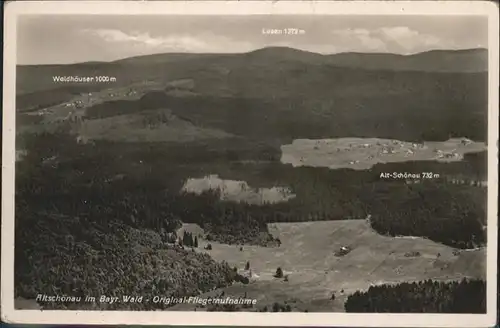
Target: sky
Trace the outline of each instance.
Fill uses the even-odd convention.
[[[18,18],[17,33],[17,64],[64,64],[91,61],[110,61],[140,55],[175,52],[214,53],[242,53],[269,46],[285,46],[325,54],[345,52],[383,52],[408,54],[437,49],[462,49],[487,47],[487,18],[483,16],[352,16],[288,15],[204,16],[159,16],[60,15],[23,15]],[[279,29],[296,28],[304,32],[300,35],[263,34],[263,29]]]

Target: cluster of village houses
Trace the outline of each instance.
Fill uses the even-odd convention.
[[[64,121],[77,122],[81,122],[83,114],[83,109],[97,104],[102,101],[109,100],[115,98],[131,97],[137,94],[136,90],[130,89],[129,90],[115,91],[105,91],[98,93],[90,93],[81,94],[78,98],[66,103],[56,106],[58,107],[62,106],[66,109],[70,110],[68,114],[64,117],[58,118],[52,121],[56,123]],[[47,108],[45,108],[38,111],[34,114],[39,116],[43,116],[54,113],[54,110]]]
[[[119,90],[97,93],[96,94],[90,93],[80,96],[80,98],[76,100],[66,103],[65,106],[66,107],[77,109],[80,109],[91,106],[95,104],[100,100],[108,100],[111,98],[131,97],[137,94],[135,90],[131,89],[126,90],[128,91],[123,90]]]
[[[106,90],[99,92],[94,93],[90,92],[89,93],[81,94],[78,98],[63,104],[64,107],[79,110],[94,105],[100,102],[117,98],[122,99],[127,97],[131,97],[135,96],[139,93],[136,89],[136,87],[140,88],[140,86],[137,86],[132,88],[124,88],[112,90]],[[194,82],[191,80],[181,80],[172,82],[167,85],[173,88],[182,87],[186,87],[191,90],[194,86]],[[53,112],[46,108],[37,112],[37,115],[45,115]],[[144,86],[154,85],[155,83],[151,81],[145,81],[140,84]]]
[[[414,155],[417,150],[421,150],[426,148],[425,144],[417,143],[412,143],[410,147],[407,148],[407,144],[403,142],[397,140],[393,140],[390,144],[382,144],[379,142],[377,142],[376,146],[383,146],[379,154],[381,156],[400,153],[400,151],[403,151],[405,157],[409,157]],[[438,149],[434,150],[437,159],[449,159],[453,158],[457,159],[460,158],[460,154],[454,149],[450,151],[445,151]],[[473,142],[466,138],[461,139],[461,144],[465,146],[470,144]],[[366,144],[358,145],[357,149],[358,148],[370,148],[374,145]],[[354,160],[349,162],[350,165],[358,164],[360,160]],[[372,154],[367,157],[368,160],[371,160],[376,156]],[[349,151],[353,148],[348,148],[347,151]],[[339,149],[336,151],[340,151]]]
[[[127,90],[113,91],[104,91],[99,93],[95,93],[89,92],[90,93],[81,94],[78,98],[63,104],[61,104],[64,108],[76,110],[86,108],[96,104],[100,102],[114,98],[119,98],[136,96],[137,92],[131,88]],[[54,113],[49,108],[45,108],[36,112],[36,116],[37,115],[41,116]],[[60,104],[57,107],[61,106]]]
[[[364,148],[368,149],[376,146],[382,149],[377,153],[381,157],[385,155],[398,154],[404,152],[404,157],[410,157],[414,155],[416,151],[424,149],[428,147],[421,143],[412,143],[410,144],[397,140],[393,140],[386,144],[381,143],[380,141],[375,144],[371,144],[367,143],[354,145],[350,144],[348,148],[343,149],[337,148],[336,152],[345,151],[350,151],[356,148]],[[434,150],[437,159],[460,159],[460,154],[454,149],[450,151],[445,151],[438,149]],[[470,144],[473,142],[467,138],[463,138],[460,143],[465,146]],[[319,150],[321,141],[316,141],[316,145],[314,146],[314,150]],[[375,154],[371,154],[367,156],[367,160],[372,160],[375,158]],[[360,160],[353,160],[349,161],[350,165],[358,164]],[[300,161],[304,162],[306,158],[301,157]]]
[[[386,155],[395,154],[399,153],[398,146],[400,150],[406,147],[404,142],[394,140],[389,144],[382,144],[379,142],[377,142],[376,146],[383,146],[379,154],[381,156]],[[405,150],[404,153],[405,157],[412,156],[417,149],[423,149],[425,146],[422,144],[412,143],[411,147]],[[361,147],[365,148],[369,148],[372,146],[369,144],[362,144]],[[352,161],[348,164],[355,164],[359,163],[359,159],[355,161]],[[367,159],[372,160],[375,156],[370,154]]]

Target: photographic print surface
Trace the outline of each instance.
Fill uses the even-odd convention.
[[[214,312],[271,313],[338,313],[487,314],[487,288],[496,287],[487,277],[486,247],[491,241],[488,214],[488,191],[488,145],[498,137],[488,137],[489,20],[487,15],[391,15],[273,14],[234,15],[221,13],[208,15],[141,14],[19,14],[16,19],[15,132],[14,271],[14,311],[190,311],[199,316]]]

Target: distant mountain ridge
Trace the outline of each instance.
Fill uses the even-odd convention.
[[[389,53],[372,53],[346,52],[334,54],[323,54],[286,47],[266,47],[245,53],[221,54],[166,53],[162,54],[139,56],[114,61],[111,63],[138,63],[142,62],[155,63],[201,58],[228,57],[238,56],[245,57],[268,57],[314,63],[362,69],[441,72],[480,72],[487,71],[488,63],[488,51],[484,48],[479,48],[452,50],[437,49],[408,55]]]
[[[108,62],[95,61],[60,65],[55,64],[43,65],[18,65],[18,67],[28,68],[41,67],[85,67],[89,66],[95,67],[111,65],[142,64],[162,64],[181,61],[191,60],[232,58],[237,57],[246,58],[259,57],[302,61],[326,64],[337,66],[364,69],[418,71],[443,72],[483,72],[487,70],[488,64],[488,50],[484,48],[478,48],[451,50],[437,49],[408,55],[389,53],[344,52],[333,54],[322,54],[289,47],[266,47],[243,53],[164,53],[136,56],[121,59]]]
[[[433,72],[459,72],[463,73],[484,72],[488,70],[488,53],[487,49],[481,48],[474,49],[452,50],[434,50],[408,55],[404,55],[381,53],[345,53],[330,55],[330,59],[329,63],[336,66],[351,67],[376,70],[420,71]]]
[[[455,90],[477,88],[469,83],[485,77],[487,69],[487,49],[455,50],[439,50],[405,56],[393,54],[347,53],[325,55],[284,47],[268,47],[249,52],[236,54],[195,54],[169,53],[127,58],[112,62],[94,62],[66,65],[18,66],[16,79],[17,87],[17,110],[27,110],[64,102],[81,93],[97,91],[110,88],[130,87],[136,83],[153,82],[165,86],[173,81],[187,79],[192,80],[195,86],[195,93],[217,97],[255,98],[266,99],[297,97],[312,99],[332,99],[334,93],[340,97],[361,93],[365,96],[371,95],[405,93],[414,89],[428,95],[436,92],[435,88],[446,85],[454,85]],[[112,83],[68,83],[54,82],[54,76],[113,77]]]

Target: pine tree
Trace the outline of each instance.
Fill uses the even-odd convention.
[[[283,272],[281,268],[282,267],[278,267],[276,271],[275,276],[277,278],[282,278],[283,276]]]
[[[198,238],[199,237],[195,236],[194,243],[194,247],[197,248],[198,246]]]
[[[249,261],[247,261],[245,266],[245,270],[249,270],[250,269],[250,265]]]
[[[182,240],[184,245],[188,246],[188,236],[186,231],[184,231]]]

